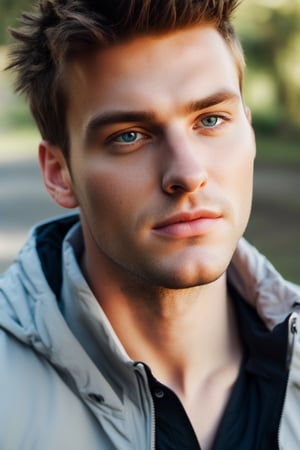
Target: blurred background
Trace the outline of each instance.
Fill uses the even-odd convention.
[[[283,275],[293,281],[300,283],[300,79],[300,0],[244,0],[235,14],[235,23],[245,49],[247,64],[245,84],[245,98],[253,113],[253,122],[257,137],[257,152],[253,213],[245,236],[263,252]],[[10,42],[8,27],[17,25],[17,18],[22,10],[31,10],[33,0],[0,0],[0,271],[6,268],[24,241],[30,227],[39,220],[65,212],[49,199],[44,189],[39,172],[36,157],[39,137],[29,113],[24,99],[17,97],[13,92],[13,80],[11,74],[3,72],[7,59],[7,46]]]

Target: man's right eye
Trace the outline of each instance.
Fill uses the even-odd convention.
[[[127,131],[116,136],[111,140],[114,142],[116,142],[122,144],[130,144],[135,143],[139,141],[144,138],[143,134],[139,132],[133,131]]]

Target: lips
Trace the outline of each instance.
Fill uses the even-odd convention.
[[[166,237],[175,238],[184,238],[201,236],[208,233],[219,223],[222,218],[221,214],[212,210],[201,210],[194,212],[183,212],[170,217],[160,223],[153,228],[155,233]]]

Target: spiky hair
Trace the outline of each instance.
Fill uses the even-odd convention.
[[[238,0],[39,0],[33,13],[23,13],[21,19],[21,29],[10,30],[17,43],[12,47],[9,68],[16,72],[16,91],[26,94],[33,115],[43,138],[56,145],[60,146],[67,156],[69,144],[66,116],[68,97],[62,83],[64,67],[70,57],[82,51],[90,51],[95,48],[102,48],[118,42],[138,36],[163,33],[203,23],[213,25],[221,34],[233,53],[241,80],[244,66],[243,53],[231,22],[232,14],[239,2]]]

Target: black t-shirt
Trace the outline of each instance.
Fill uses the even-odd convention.
[[[212,450],[278,450],[278,437],[279,425],[288,375],[286,367],[286,355],[288,339],[288,318],[270,332],[254,310],[234,292],[232,292],[238,320],[240,335],[244,351],[244,356],[242,365],[216,434]],[[201,450],[191,423],[179,399],[174,392],[154,378],[150,370],[146,367],[150,388],[154,403],[156,422],[156,450]]]

